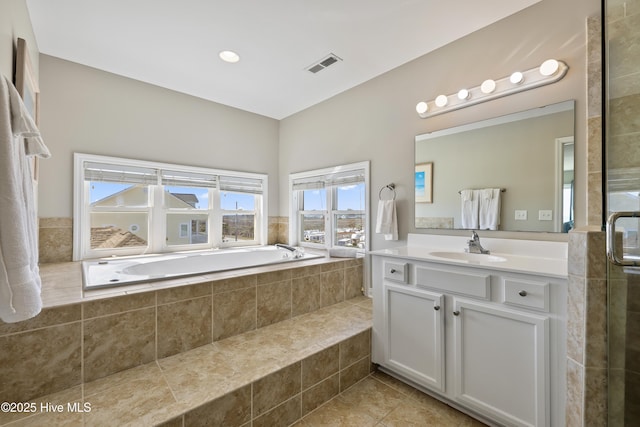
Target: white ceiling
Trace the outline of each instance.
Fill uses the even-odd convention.
[[[93,0],[26,0],[40,52],[49,55],[277,119],[281,119],[340,93],[531,5],[541,0],[317,0]],[[315,75],[305,69],[332,52],[343,60]],[[235,50],[241,57],[240,63],[232,64],[224,63],[217,57],[220,50]]]

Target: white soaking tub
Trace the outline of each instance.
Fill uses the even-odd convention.
[[[157,255],[149,255],[137,257],[107,258],[83,262],[83,279],[84,289],[91,289],[116,286],[216,272],[268,265],[293,262],[315,258],[319,258],[324,256],[298,251],[299,257],[295,257],[292,251],[274,246],[265,246],[252,248],[239,248],[187,253],[177,253]]]

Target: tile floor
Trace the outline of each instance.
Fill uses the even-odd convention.
[[[425,426],[442,427],[458,426],[463,427],[484,427],[484,424],[413,388],[381,372],[376,372],[371,375],[297,422],[293,427],[329,426],[352,427],[421,427]]]

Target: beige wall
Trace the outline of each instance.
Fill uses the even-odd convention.
[[[269,175],[269,215],[277,215],[278,187],[278,121],[269,118],[211,102],[45,55],[40,55],[41,114],[41,130],[53,157],[41,163],[40,178],[40,217],[72,217],[73,152],[78,152],[213,168],[265,173]]]
[[[74,151],[219,168],[224,168],[269,173],[269,215],[289,215],[288,173],[363,160],[371,160],[372,217],[375,218],[378,189],[391,182],[396,183],[401,240],[410,232],[424,232],[414,228],[413,187],[414,135],[549,103],[576,99],[576,221],[578,226],[586,223],[586,76],[585,63],[586,17],[599,14],[600,2],[596,0],[546,0],[521,12],[284,120],[278,121],[156,87],[44,55],[40,56],[42,103],[41,129],[54,157],[41,163],[39,217],[72,217],[72,155]],[[460,87],[476,85],[486,78],[500,78],[517,69],[530,69],[549,57],[561,58],[571,66],[567,76],[558,83],[428,119],[420,119],[413,108],[418,101],[456,92]],[[0,3],[1,29],[24,27],[28,19],[24,0]],[[14,35],[1,34],[0,55],[8,59]],[[374,234],[372,249],[395,246],[403,242],[387,242]],[[550,235],[535,235],[517,234],[524,238],[557,238]]]
[[[15,70],[15,60],[16,42],[17,38],[22,38],[26,40],[29,49],[30,57],[37,79],[39,62],[37,45],[26,5],[26,0],[0,0],[0,73],[13,81]]]
[[[408,232],[423,232],[414,228],[413,184],[414,140],[415,135],[546,104],[576,99],[576,219],[579,225],[586,222],[586,211],[586,17],[600,14],[600,2],[596,0],[546,0],[503,20],[315,106],[282,120],[280,126],[280,215],[288,215],[287,175],[292,172],[363,160],[371,160],[371,182],[372,212],[375,219],[378,189],[391,182],[396,184],[400,238],[405,239]],[[479,85],[485,78],[501,78],[516,70],[532,68],[551,57],[565,61],[570,68],[565,78],[557,83],[427,119],[420,119],[415,112],[416,102],[433,99],[439,94],[453,94],[463,87]],[[372,235],[373,249],[396,246],[404,242],[389,242],[376,235]],[[528,233],[518,237],[540,238],[540,235]],[[542,238],[554,238],[545,234]]]

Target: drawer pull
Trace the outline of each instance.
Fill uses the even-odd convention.
[[[455,316],[459,316],[460,312],[458,311],[453,311],[453,315]]]
[[[397,270],[392,268],[391,270],[390,268],[390,273],[392,274],[396,273]]]
[[[438,305],[434,306],[434,310],[438,311],[439,309],[440,311],[440,307],[441,306]]]
[[[522,297],[526,297],[527,296],[527,292],[525,290],[521,290],[518,294]]]

